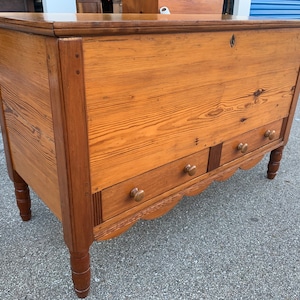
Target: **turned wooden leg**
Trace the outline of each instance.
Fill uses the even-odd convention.
[[[274,179],[276,175],[280,165],[280,161],[282,157],[283,148],[285,148],[282,146],[278,148],[271,151],[270,158],[268,166],[267,178],[270,179]]]
[[[89,252],[85,253],[78,253],[70,252],[70,257],[72,273],[72,279],[74,284],[74,288],[76,293],[79,298],[83,298],[87,297],[88,293],[89,293],[91,276],[90,265],[90,259]]]
[[[29,190],[27,183],[16,173],[15,173],[13,178],[14,182],[16,200],[20,213],[20,215],[23,221],[29,221],[31,218],[31,202]]]

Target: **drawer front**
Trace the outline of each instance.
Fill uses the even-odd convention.
[[[274,141],[280,139],[280,134],[283,120],[279,120],[246,133],[238,136],[227,141],[223,143],[221,158],[220,165],[222,165],[244,155],[245,154],[257,149],[264,145]]]
[[[102,191],[102,209],[103,221],[104,221],[131,208],[140,204],[181,184],[188,181],[192,178],[202,175],[207,171],[207,166],[209,153],[209,149],[206,149],[200,152],[176,161],[131,179],[113,186]],[[131,191],[136,191],[135,197]]]

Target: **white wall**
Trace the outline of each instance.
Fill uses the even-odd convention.
[[[251,0],[235,0],[234,4],[233,15],[240,16],[249,16],[250,12],[250,10]]]
[[[43,4],[43,8],[45,13],[76,13],[76,0],[43,0],[42,2]]]

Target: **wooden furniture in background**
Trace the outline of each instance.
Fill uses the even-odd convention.
[[[137,14],[133,15],[85,14],[72,15],[56,14],[44,18],[44,14],[0,14],[0,118],[9,176],[14,183],[17,202],[23,220],[29,220],[31,215],[28,184],[62,222],[65,242],[70,252],[72,276],[77,295],[82,298],[87,296],[90,284],[90,269],[89,248],[94,240],[99,241],[114,237],[126,230],[140,219],[151,219],[162,215],[176,205],[183,195],[198,194],[214,181],[226,180],[239,168],[249,169],[259,162],[265,154],[271,152],[267,178],[273,179],[278,169],[284,146],[287,142],[300,89],[298,76],[300,60],[299,22],[274,20],[242,20],[206,15],[175,15]]]
[[[221,14],[223,9],[223,5],[224,1],[222,0],[183,0],[179,1],[173,0],[158,0],[159,5],[159,8],[163,6],[167,6],[170,11],[170,13],[175,14],[196,14],[194,13],[201,14]]]
[[[186,13],[217,14],[221,14],[223,6],[223,0],[185,0],[181,1],[171,0],[122,0],[122,13],[158,13],[161,6],[167,6],[172,13]],[[101,0],[77,0],[77,12],[82,13],[99,13],[103,11],[101,8]]]
[[[0,12],[33,12],[35,11],[34,4],[34,0],[1,0],[0,7]]]
[[[146,1],[142,0],[122,0],[122,9],[123,13],[158,13],[158,0],[150,0]]]
[[[77,12],[80,13],[101,13],[102,11],[102,4],[101,0],[78,0],[76,1],[77,5]]]
[[[77,12],[80,13],[110,13],[114,12],[114,7],[116,13],[119,13],[119,9],[120,9],[119,5],[116,0],[115,1],[111,0],[77,0],[76,2],[77,8]]]

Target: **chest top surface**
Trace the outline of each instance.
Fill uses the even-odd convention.
[[[300,22],[296,20],[280,20],[264,19],[245,17],[237,17],[228,15],[200,14],[175,14],[171,15],[151,14],[69,14],[25,13],[0,13],[0,27],[20,31],[29,32],[37,34],[54,36],[58,37],[79,36],[104,35],[132,34],[143,33],[191,32],[236,30],[282,28],[300,28]]]

